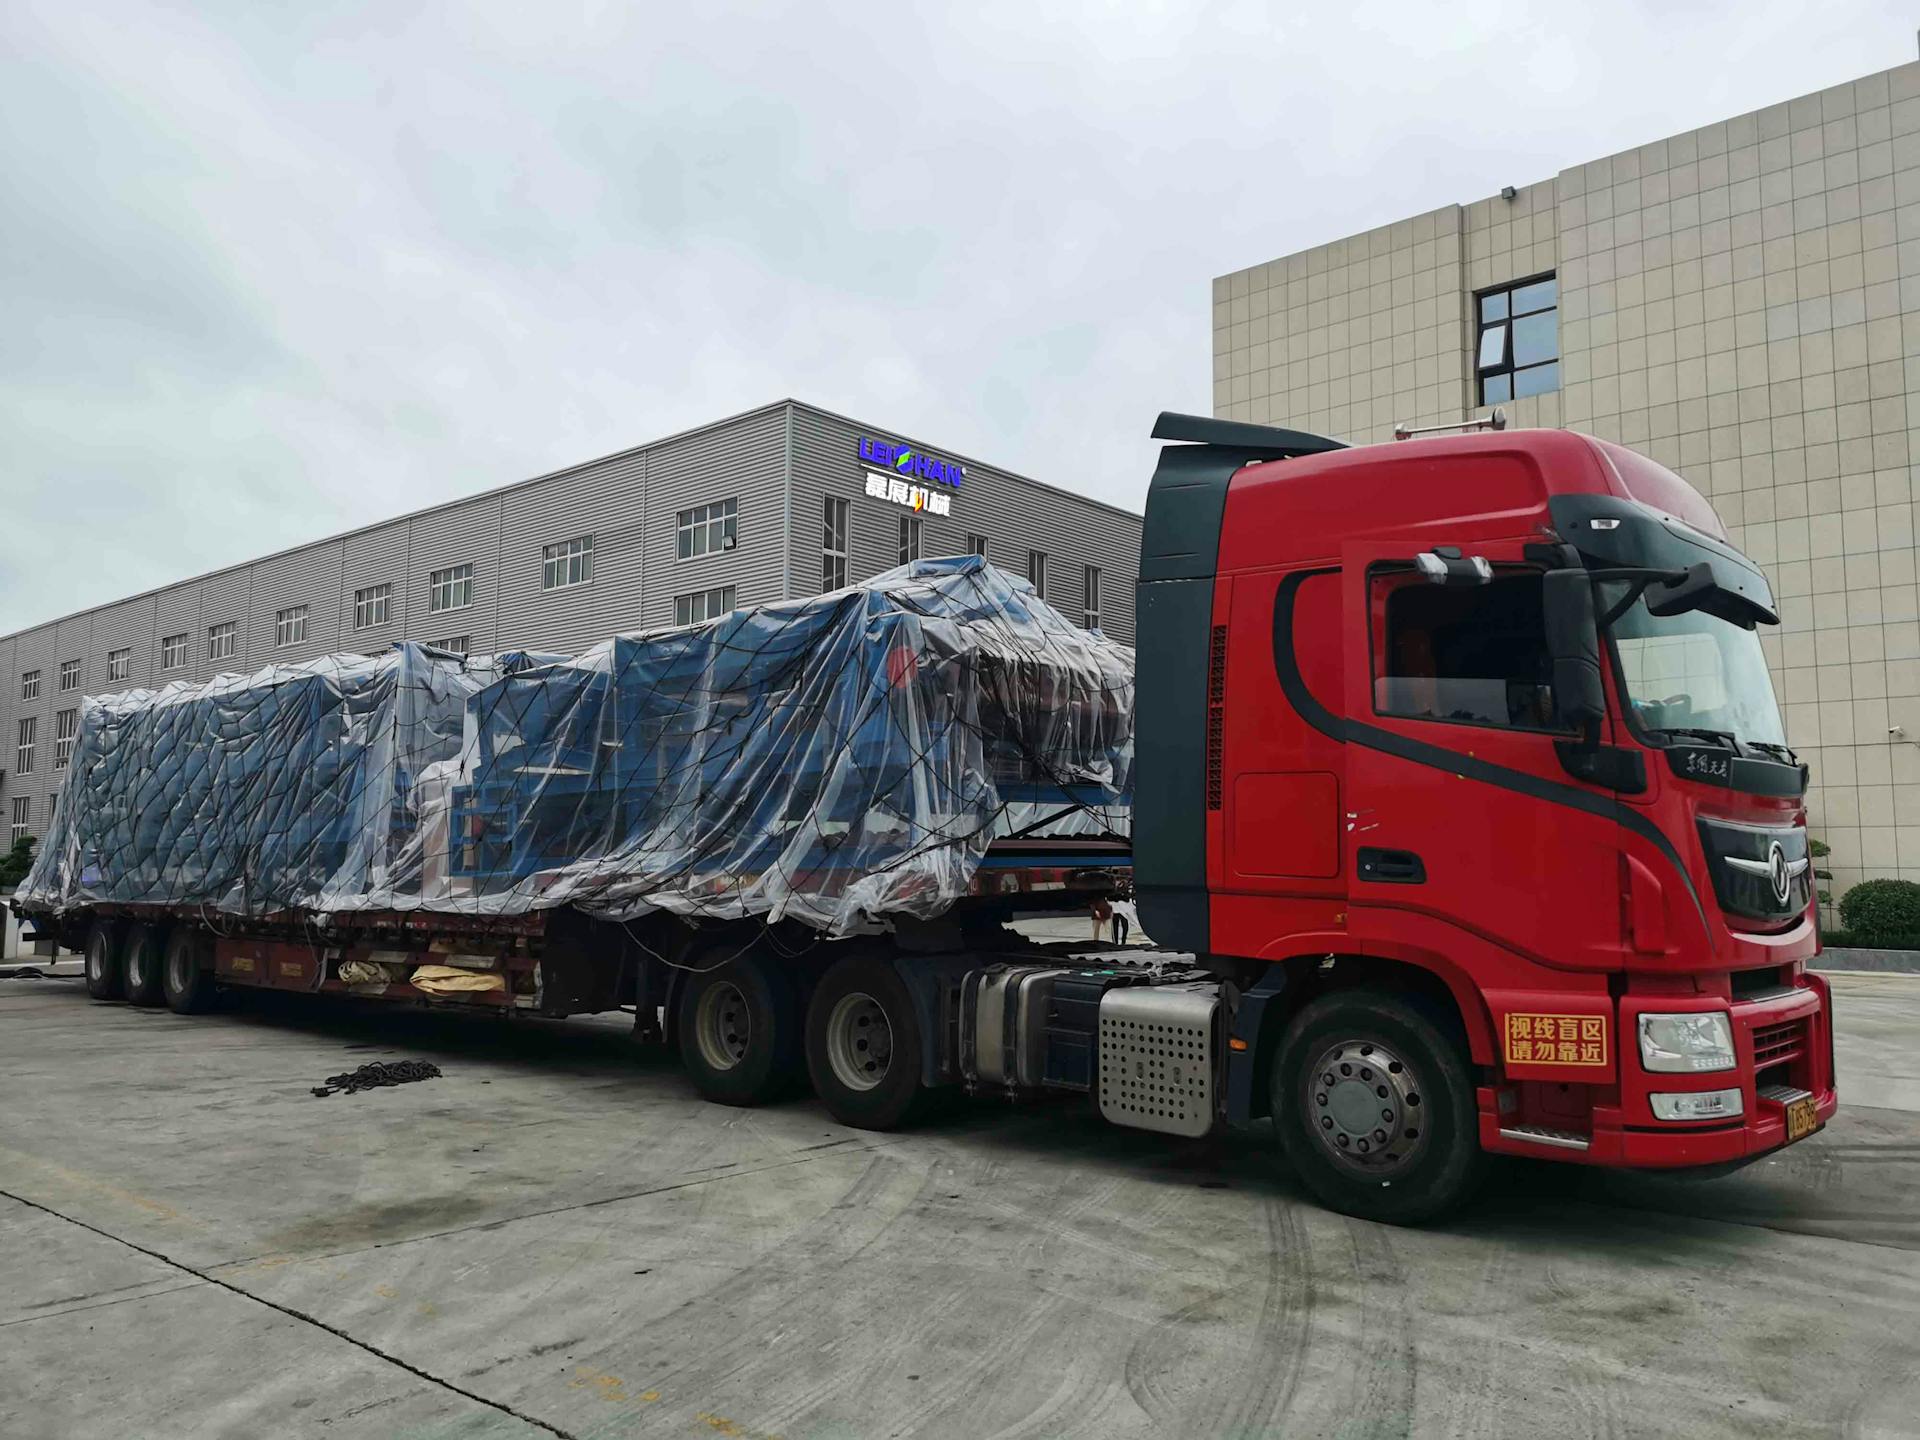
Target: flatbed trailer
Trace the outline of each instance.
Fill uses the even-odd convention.
[[[1809,774],[1787,742],[1755,627],[1778,623],[1769,586],[1702,497],[1672,472],[1617,445],[1561,431],[1479,432],[1369,448],[1270,427],[1166,414],[1154,431],[1167,445],[1149,493],[1137,604],[1139,697],[1126,708],[1132,841],[1005,833],[940,904],[874,909],[855,933],[778,914],[715,920],[661,912],[613,922],[565,905],[517,917],[431,913],[226,917],[84,905],[22,913],[86,952],[93,993],[198,1009],[220,985],[304,989],[552,1016],[631,1006],[641,1034],[674,1045],[699,1092],[723,1104],[760,1104],[806,1080],[838,1121],[882,1130],[904,1124],[930,1090],[1089,1094],[1109,1122],[1185,1137],[1268,1118],[1288,1164],[1330,1206],[1381,1221],[1418,1222],[1461,1203],[1495,1154],[1596,1165],[1705,1170],[1737,1166],[1813,1134],[1837,1109],[1829,991],[1809,964],[1819,951],[1804,798]],[[1010,916],[1135,896],[1144,932],[1165,950],[1030,945],[1005,928]],[[470,833],[503,863],[543,874],[557,852],[494,822],[540,783],[510,746]],[[892,653],[875,673],[936,701],[942,687]],[[1071,712],[1094,738],[1120,712],[1101,690]],[[580,757],[603,743],[592,724],[575,727]]]
[[[206,1008],[219,988],[262,989],[489,1011],[511,1016],[554,1018],[619,1010],[634,1011],[638,1033],[656,1038],[672,1033],[670,1013],[685,976],[745,945],[810,950],[823,938],[802,924],[687,922],[665,912],[625,921],[600,920],[565,907],[508,915],[463,915],[442,910],[369,911],[316,914],[284,911],[240,918],[158,904],[100,903],[60,913],[22,912],[39,934],[86,956],[88,985],[96,998],[167,1004],[183,1014]],[[963,897],[951,902],[944,924],[900,921],[930,944],[989,938],[1018,948],[1019,938],[998,928],[1015,915],[1085,913],[1094,902],[1131,891],[1131,853],[1122,842],[1074,838],[1004,841],[989,850]],[[439,989],[409,978],[422,966],[466,972],[467,982]]]

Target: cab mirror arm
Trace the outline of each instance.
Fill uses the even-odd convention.
[[[1590,581],[1627,581],[1626,593],[1598,619],[1598,630],[1607,631],[1648,589],[1657,584],[1672,588],[1683,587],[1692,577],[1690,572],[1635,568],[1612,568],[1584,572]]]
[[[1579,729],[1583,748],[1597,748],[1606,711],[1604,688],[1600,671],[1598,639],[1592,580],[1584,569],[1553,569],[1543,575],[1544,626],[1552,670],[1553,693],[1560,715]]]
[[[1578,739],[1556,741],[1555,749],[1563,769],[1577,779],[1622,793],[1642,793],[1647,786],[1644,756],[1635,749],[1604,744],[1602,738],[1607,704],[1599,657],[1599,625],[1596,620],[1592,574],[1581,567],[1549,569],[1543,576],[1544,625],[1552,665],[1555,701],[1561,715],[1578,729]],[[1665,572],[1653,572],[1646,583],[1665,576]]]

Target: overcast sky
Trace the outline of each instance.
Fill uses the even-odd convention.
[[[1209,277],[1915,58],[1914,16],[1894,3],[1409,4],[721,4],[260,5],[127,6],[12,0],[0,12],[0,436],[0,632],[413,508],[577,462],[790,394],[1106,500],[1138,508],[1151,467],[1150,422],[1160,408],[1210,409]]]

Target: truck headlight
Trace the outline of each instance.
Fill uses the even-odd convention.
[[[1737,1065],[1728,1016],[1724,1011],[1673,1013],[1642,1013],[1638,1023],[1638,1041],[1643,1064],[1648,1071],[1693,1073],[1727,1070]]]

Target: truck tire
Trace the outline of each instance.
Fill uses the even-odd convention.
[[[817,987],[807,1011],[806,1063],[815,1091],[837,1122],[857,1128],[888,1131],[906,1123],[924,1093],[922,1078],[923,1039],[908,989],[890,964],[875,956],[851,956],[833,965]]]
[[[120,1000],[125,993],[120,940],[120,927],[112,920],[98,919],[93,922],[86,941],[84,953],[87,992],[94,1001],[108,1002]]]
[[[1381,1222],[1411,1224],[1434,1218],[1462,1203],[1474,1191],[1485,1162],[1478,1140],[1474,1080],[1465,1048],[1406,998],[1355,991],[1336,991],[1308,1004],[1287,1024],[1269,1077],[1273,1121],[1282,1152],[1301,1179],[1325,1205],[1343,1213]]]
[[[168,936],[162,973],[164,999],[169,1009],[178,1014],[198,1013],[211,1007],[216,989],[212,972],[204,967],[206,936],[189,925],[176,925]]]
[[[136,922],[127,929],[122,945],[125,992],[129,1001],[140,1006],[160,1005],[164,997],[163,986],[164,953],[166,934],[164,927]]]
[[[679,992],[676,1021],[683,1067],[704,1099],[740,1107],[762,1104],[796,1086],[802,1064],[801,1005],[793,977],[757,948],[728,958],[731,948],[722,946],[692,960],[696,972],[688,975]]]

